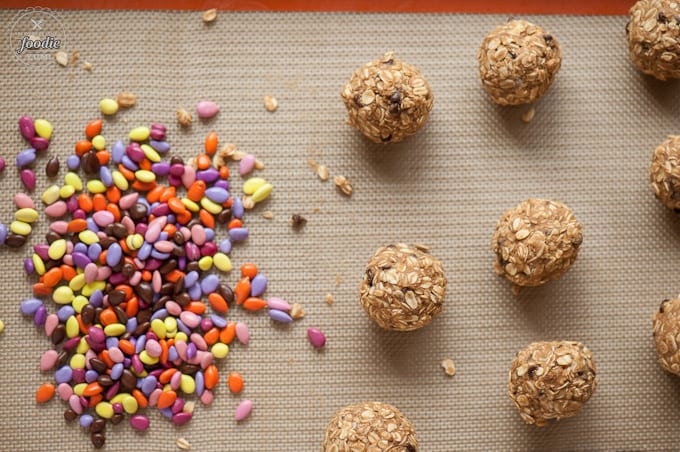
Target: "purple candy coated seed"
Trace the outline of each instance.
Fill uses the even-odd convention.
[[[146,416],[142,415],[133,415],[130,419],[130,425],[135,429],[139,431],[143,431],[147,429],[148,428],[150,423],[148,418]]]
[[[37,151],[41,151],[46,150],[49,146],[49,141],[46,139],[41,137],[35,136],[29,140],[31,147],[33,148]]]
[[[47,312],[47,308],[44,306],[40,306],[37,310],[34,315],[34,324],[39,327],[45,324],[48,315]]]
[[[326,342],[326,338],[324,334],[319,329],[315,328],[308,328],[307,333],[310,343],[316,348],[323,348]]]
[[[268,313],[271,318],[276,321],[282,323],[291,323],[293,319],[292,319],[290,315],[283,311],[282,311],[275,309],[269,309]]]
[[[29,148],[25,150],[18,153],[16,159],[16,166],[19,168],[29,165],[35,161],[36,157],[36,150],[33,148]]]
[[[71,170],[75,170],[79,168],[80,164],[80,158],[76,155],[71,155],[67,157],[66,162],[67,167]]]
[[[82,414],[80,417],[79,422],[80,426],[84,428],[89,428],[91,424],[92,424],[94,420],[93,416],[92,416],[88,414]]]
[[[20,309],[22,314],[27,315],[33,315],[42,305],[43,307],[43,302],[39,299],[35,298],[31,298],[24,301],[20,304]]]
[[[258,274],[252,279],[251,284],[251,295],[257,297],[264,293],[266,289],[267,285],[267,279],[263,274]]]
[[[228,231],[229,237],[232,241],[242,241],[247,239],[249,234],[249,231],[245,228],[233,228]]]

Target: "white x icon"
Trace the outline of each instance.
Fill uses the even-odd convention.
[[[43,21],[42,19],[31,19],[31,21],[33,24],[33,30],[37,29],[41,30]]]

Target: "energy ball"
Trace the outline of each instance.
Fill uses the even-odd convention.
[[[369,261],[359,288],[361,304],[371,319],[384,329],[398,331],[412,331],[429,324],[442,309],[447,282],[441,263],[429,253],[427,248],[419,245],[413,246],[399,243],[380,248]]]
[[[680,78],[680,5],[674,0],[639,0],[629,11],[630,18],[626,28],[630,58],[640,71],[661,80],[672,78]]]
[[[417,132],[427,121],[433,105],[433,97],[428,83],[417,68],[394,57],[392,52],[388,52],[380,59],[363,65],[353,75],[342,91],[341,95],[348,111],[350,125],[361,131],[367,138],[376,143],[393,143],[398,142]]]
[[[417,452],[419,448],[413,425],[400,410],[388,404],[379,402],[364,402],[342,408],[333,417],[326,430],[323,446],[323,452],[385,451],[396,452]]]
[[[565,341],[533,343],[518,353],[513,362],[509,375],[508,389],[510,397],[525,423],[544,426],[553,421],[574,416],[591,397],[596,387],[596,368],[590,351],[582,343]]]
[[[521,287],[534,287],[558,278],[568,270],[576,259],[582,240],[582,226],[576,219],[571,209],[560,202],[541,199],[529,199],[514,208],[507,210],[498,221],[492,240],[492,249],[496,255],[494,268],[497,274],[504,277],[514,284],[514,290],[518,291]]]
[[[495,103],[505,106],[526,104],[534,102],[548,90],[561,66],[561,50],[558,41],[541,27],[523,20],[513,20],[497,27],[486,36],[478,53],[480,79],[484,88],[488,92]]]
[[[680,136],[670,136],[656,148],[654,152],[650,169],[650,180],[656,197],[665,205],[671,209],[680,209]]]
[[[659,311],[654,314],[653,321],[653,336],[656,346],[659,364],[667,372],[680,376],[680,353],[678,346],[677,338],[680,333],[680,299],[664,300],[661,304]]]

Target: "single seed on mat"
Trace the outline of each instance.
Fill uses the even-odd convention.
[[[189,450],[191,449],[191,445],[190,444],[186,439],[182,438],[178,438],[176,441],[176,443],[179,449],[185,450]]]
[[[214,8],[207,10],[203,12],[202,17],[203,22],[207,23],[211,23],[212,22],[216,19],[217,15],[217,10]]]
[[[54,55],[56,61],[60,66],[65,67],[68,65],[68,57],[67,53],[62,51],[57,51]]]
[[[274,96],[268,95],[264,97],[264,103],[266,110],[270,112],[274,112],[277,108],[278,106],[278,102],[277,100]]]
[[[447,358],[442,361],[441,365],[445,372],[448,376],[454,376],[455,374],[455,369],[454,362],[450,359]]]
[[[522,114],[521,118],[523,122],[528,123],[532,121],[535,115],[535,109],[532,105],[524,114]]]

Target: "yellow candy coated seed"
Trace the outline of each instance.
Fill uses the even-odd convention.
[[[175,317],[169,316],[164,319],[164,323],[166,330],[166,332],[171,331],[176,331],[177,329],[177,322]]]
[[[142,182],[146,182],[147,183],[155,181],[156,177],[154,173],[150,171],[146,170],[137,170],[135,173],[135,178],[140,181]]]
[[[109,400],[109,402],[113,404],[116,403],[122,403],[122,402],[125,397],[131,395],[127,393],[119,393]]]
[[[166,336],[167,329],[163,321],[159,319],[154,319],[151,323],[150,327],[159,339],[164,339]]]
[[[107,402],[99,402],[95,407],[95,412],[101,417],[105,419],[109,419],[113,417],[114,413],[113,408],[111,404]]]
[[[29,208],[23,208],[15,211],[15,219],[27,223],[31,223],[35,222],[38,218],[38,213],[35,209]]]
[[[182,341],[187,342],[188,340],[188,336],[183,332],[179,331],[175,336],[175,341]]]
[[[38,136],[44,138],[48,140],[50,139],[53,131],[53,127],[51,123],[44,119],[38,119],[34,121],[35,132]]]
[[[138,403],[136,399],[132,396],[130,395],[124,395],[120,403],[124,406],[123,407],[124,411],[129,414],[133,414],[137,412],[138,408]]]
[[[92,146],[97,150],[101,150],[105,148],[106,144],[105,138],[101,135],[96,135],[96,136],[92,138],[91,143],[92,141]]]
[[[129,186],[129,184],[127,180],[123,175],[123,174],[118,171],[112,171],[112,175],[113,181],[116,187],[120,189],[122,191],[127,190]]]
[[[223,210],[222,206],[212,201],[208,198],[205,195],[200,201],[201,206],[209,212],[216,216],[218,214]]]
[[[153,163],[156,163],[161,161],[161,157],[159,153],[149,145],[145,144],[141,144],[141,148],[144,153],[146,158]]]
[[[203,271],[209,271],[213,264],[213,258],[210,256],[204,256],[199,260],[198,264],[199,268]]]
[[[32,256],[32,260],[35,270],[38,275],[42,275],[46,272],[46,268],[44,262],[41,257],[37,254],[34,253]]]
[[[263,201],[269,197],[273,189],[273,185],[267,183],[258,188],[252,196],[252,200],[257,203]]]
[[[134,141],[144,141],[149,138],[150,133],[150,129],[147,127],[145,127],[141,126],[143,127],[138,127],[131,130],[129,134],[129,138]]]
[[[1,319],[0,321],[0,332],[1,334],[4,330],[4,326],[5,327],[4,323]]]
[[[93,282],[85,285],[81,290],[82,295],[86,296],[87,297],[91,296],[96,290],[104,290],[107,284],[103,281],[95,281]]]
[[[259,188],[266,184],[266,181],[262,178],[254,177],[249,179],[244,183],[243,188],[243,193],[250,195],[254,194]]]
[[[65,239],[58,239],[53,242],[49,247],[48,252],[48,256],[53,260],[58,260],[62,258],[66,252],[67,245]]]
[[[163,392],[167,392],[173,390],[169,383],[165,385],[164,385],[162,389]]]
[[[79,233],[78,236],[81,242],[82,242],[88,245],[99,242],[99,238],[95,232],[88,230],[84,230]]]
[[[74,369],[84,369],[86,366],[85,361],[85,356],[82,354],[75,354],[71,357],[69,365]]]
[[[198,204],[191,200],[187,198],[182,198],[181,201],[184,206],[190,211],[193,212],[197,212],[200,210],[200,206]]]
[[[86,282],[85,275],[81,273],[77,275],[71,279],[68,284],[68,287],[72,289],[74,292],[79,291],[85,286]]]
[[[225,254],[221,252],[217,252],[213,257],[213,263],[217,269],[223,272],[228,272],[232,270],[232,264],[229,257]]]
[[[100,101],[99,105],[101,112],[105,115],[113,115],[118,111],[119,107],[118,103],[113,99],[109,98],[105,98]]]
[[[89,180],[86,185],[89,192],[94,194],[107,192],[106,191],[106,187],[103,182],[99,180],[93,179],[94,180]]]
[[[18,234],[24,236],[29,236],[32,231],[32,229],[30,225],[22,221],[13,221],[10,225],[10,229],[13,233]]]
[[[49,187],[42,193],[41,198],[44,204],[49,205],[55,203],[59,198],[59,188],[56,184]]]
[[[52,296],[54,301],[59,304],[67,304],[71,303],[74,298],[74,294],[72,289],[67,286],[61,286],[56,288],[53,292]]]
[[[81,383],[74,386],[73,387],[73,391],[75,395],[82,396],[85,388],[87,385],[87,383]]]
[[[81,178],[76,173],[72,172],[67,172],[64,177],[64,180],[65,184],[72,186],[77,190],[75,191],[81,191],[83,188],[83,183]]]
[[[140,352],[139,357],[139,358],[144,364],[151,365],[158,363],[159,359],[160,358],[153,357],[147,354],[146,350],[144,350]]]
[[[118,323],[108,324],[104,329],[104,331],[107,336],[119,336],[125,333],[125,325]]]
[[[72,302],[72,306],[76,312],[77,313],[81,313],[82,309],[88,304],[89,304],[89,301],[85,296],[81,295],[77,295]]]
[[[70,185],[65,185],[60,188],[59,192],[59,196],[64,199],[68,198],[74,194],[76,190],[74,189],[76,188]]]
[[[67,337],[70,338],[76,337],[79,333],[79,325],[77,320],[75,316],[71,315],[72,316],[69,316],[66,322],[65,328]]]
[[[229,349],[228,345],[225,344],[220,342],[217,342],[212,346],[211,351],[215,358],[220,359],[226,358],[227,354],[228,356]]]
[[[85,354],[90,348],[90,347],[86,340],[84,336],[83,336],[79,342],[78,346],[76,348],[76,353]]]
[[[196,386],[194,379],[190,376],[188,375],[182,374],[180,378],[180,390],[186,394],[191,394],[195,392]]]

